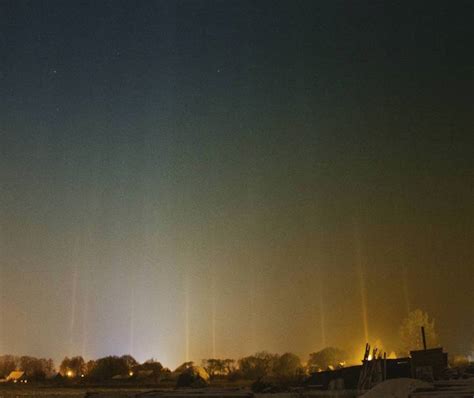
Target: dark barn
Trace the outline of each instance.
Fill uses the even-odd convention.
[[[443,348],[433,348],[431,349],[419,350],[410,352],[411,358],[411,376],[418,379],[430,380],[436,380],[441,378],[444,370],[448,367],[448,354],[443,352]]]
[[[331,382],[340,379],[344,380],[344,388],[349,389],[355,389],[357,388],[360,375],[362,369],[362,365],[357,365],[355,366],[347,367],[331,371],[331,370],[313,373],[309,377],[306,383],[308,386],[317,387],[321,389],[328,389]],[[387,359],[386,362],[387,379],[390,379],[406,377],[411,377],[410,358],[400,358],[396,359]]]

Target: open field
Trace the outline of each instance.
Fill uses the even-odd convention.
[[[94,386],[79,385],[73,386],[56,386],[36,384],[24,385],[1,384],[0,389],[0,398],[336,398],[349,398],[364,397],[364,394],[353,390],[326,390],[298,389],[277,393],[254,393],[247,387],[234,388],[230,387],[182,388],[158,388],[150,386],[102,386],[98,385]],[[434,384],[421,382],[413,379],[401,378],[389,380],[378,385],[371,390],[366,390],[367,398],[382,398],[386,397],[395,398],[474,398],[474,378],[442,381],[435,382]],[[416,383],[416,390],[407,388],[408,384]]]
[[[91,387],[93,388],[81,387],[68,388],[62,387],[28,386],[0,386],[0,398],[84,398],[88,397],[101,398],[180,398],[264,398],[270,396],[276,398],[296,398],[304,396],[313,397],[329,397],[351,398],[356,397],[356,393],[352,391],[314,391],[302,393],[254,394],[248,389],[214,389],[210,388],[195,390],[184,389],[182,390],[176,390],[143,388]]]
[[[88,396],[106,397],[134,397],[143,392],[149,391],[149,389],[131,388],[94,388],[80,387],[76,388],[50,387],[34,385],[30,386],[0,386],[0,398],[50,398],[80,398]]]

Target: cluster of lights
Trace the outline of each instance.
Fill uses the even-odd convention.
[[[69,370],[66,372],[66,376],[70,378],[73,378],[74,376],[74,372],[71,370]],[[83,378],[86,376],[83,374],[81,374],[80,377]]]
[[[74,373],[72,370],[68,370],[66,373],[66,375],[68,378],[72,378],[74,377]],[[12,382],[16,383],[20,382],[21,383],[25,383],[25,385],[28,381],[26,379],[24,380],[15,380]],[[134,376],[134,372],[133,371],[129,371],[129,376],[132,377]],[[86,376],[83,374],[81,374],[80,377],[83,378]]]

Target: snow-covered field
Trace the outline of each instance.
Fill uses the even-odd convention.
[[[363,398],[474,398],[474,378],[461,380],[443,381],[431,384],[412,379],[397,379],[387,380],[361,395],[352,390],[334,391],[311,391],[268,394],[253,394],[249,389],[211,389],[189,390],[156,390],[140,388],[56,388],[28,386],[1,386],[0,391],[0,398],[354,398],[358,397]]]

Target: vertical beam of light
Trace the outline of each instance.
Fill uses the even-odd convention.
[[[250,346],[251,352],[255,352],[258,350],[257,343],[257,309],[256,311],[257,303],[257,270],[256,259],[252,257],[247,257],[246,260],[250,265],[249,275],[250,279],[249,305],[250,315],[250,339]],[[252,214],[256,214],[255,195],[255,190],[250,190],[249,188],[248,197],[249,206],[252,210]],[[258,229],[257,221],[254,217],[250,217],[250,212],[249,215],[248,225],[250,230]],[[252,249],[255,253],[255,241],[249,239],[248,243],[248,247]]]
[[[322,274],[322,270],[320,266],[319,267],[319,278],[318,276],[319,282],[318,290],[319,302],[320,324],[321,338],[322,348],[326,347],[326,332],[325,311],[324,298],[323,291]]]
[[[216,292],[216,280],[214,267],[212,267],[211,284],[211,295],[212,293],[211,301],[212,299],[211,303],[212,309],[211,307],[212,317],[211,321],[212,333],[212,358],[216,358],[217,357],[216,350],[216,296],[215,298]]]
[[[368,317],[367,314],[367,299],[366,294],[365,275],[362,263],[360,257],[359,253],[357,261],[357,270],[359,285],[361,304],[362,319],[364,331],[364,337],[366,342],[369,342]]]
[[[133,356],[134,354],[135,329],[135,275],[133,271],[130,280],[130,287],[131,285],[130,294],[130,305],[129,326],[129,354]]]
[[[84,359],[86,356],[87,339],[88,327],[88,320],[89,302],[89,298],[90,292],[89,283],[86,283],[84,294],[84,301],[82,317],[82,331],[81,354]]]
[[[184,324],[185,342],[185,361],[188,362],[190,361],[190,344],[189,321],[189,309],[190,311],[189,304],[189,278],[187,269],[185,270],[184,291],[184,318],[185,326]]]
[[[74,264],[74,269],[72,275],[72,282],[71,305],[70,329],[69,348],[69,353],[71,357],[74,353],[73,354],[74,335],[74,331],[76,320],[76,315],[77,293],[77,288],[78,270],[76,261],[73,258]]]
[[[410,311],[410,301],[408,287],[408,270],[405,259],[406,259],[405,252],[406,243],[405,239],[401,238],[398,243],[398,247],[400,248],[400,257],[399,257],[401,272],[401,279],[403,299],[405,306],[406,315],[408,315]]]
[[[212,358],[217,358],[216,342],[217,338],[216,333],[216,319],[217,315],[216,300],[216,263],[217,259],[216,250],[216,241],[215,237],[216,235],[213,229],[211,233],[210,246],[209,269],[210,275],[211,315],[211,354]]]
[[[4,267],[0,266],[0,352],[4,353],[5,352],[4,345],[4,328],[3,330],[4,321],[3,317],[4,311],[4,306],[3,297],[7,295],[6,294],[4,290],[3,275],[3,268]]]
[[[262,172],[257,162],[259,158],[256,150],[257,146],[253,144],[247,153],[246,164],[246,169],[252,177],[247,180],[247,188],[245,201],[248,210],[246,216],[246,226],[249,231],[259,231],[261,225],[259,204],[262,199]],[[249,264],[250,288],[249,297],[250,323],[249,327],[251,352],[256,352],[259,347],[257,347],[258,342],[257,317],[257,288],[262,291],[263,285],[258,283],[258,273],[259,260],[255,253],[259,253],[257,241],[248,234],[246,243],[248,251],[245,261]]]
[[[405,263],[406,262],[403,262],[402,269],[402,286],[404,298],[406,313],[408,315],[410,311],[411,307],[410,302],[408,287],[408,282],[407,267]]]
[[[321,236],[317,242],[321,242],[318,245],[319,259],[316,269],[318,281],[319,321],[321,336],[321,344],[323,348],[327,346],[326,321],[326,306],[324,294],[324,277],[322,263],[322,251],[321,246],[323,237]],[[336,263],[336,257],[335,259],[336,251],[334,241],[335,240],[331,239],[331,247],[330,251],[331,255],[331,259],[335,265]]]
[[[217,344],[216,319],[217,315],[216,300],[217,289],[216,272],[216,267],[218,255],[217,256],[218,244],[217,240],[218,232],[214,224],[212,224],[210,231],[210,240],[209,245],[211,281],[211,346],[212,358],[217,358],[217,350],[216,346]],[[220,186],[220,176],[217,167],[213,167],[209,177],[212,186]],[[221,155],[215,146],[213,146],[214,150],[210,156],[212,164],[218,164]],[[211,199],[212,206],[219,206],[218,202],[213,199]]]
[[[255,266],[256,265],[252,264],[251,275],[251,281],[250,304],[250,312],[251,320],[250,318],[251,345],[252,352],[257,351],[256,343],[257,337],[256,339],[257,334],[256,319],[256,290],[257,282],[256,284]]]
[[[81,355],[84,359],[86,356],[87,337],[88,331],[88,316],[89,306],[90,284],[89,275],[90,275],[86,260],[87,256],[83,253],[81,257],[81,268],[83,271],[83,277],[85,282],[82,294],[82,320],[80,349]],[[84,234],[85,235],[83,243],[83,247],[90,247],[90,243],[92,242],[90,230],[88,226],[83,226]]]
[[[405,260],[406,256],[406,235],[400,235],[399,244],[400,259],[401,263],[402,290],[406,313],[408,315],[411,307],[410,302],[408,287],[408,272],[406,262]],[[405,193],[404,186],[402,183],[403,179],[401,178],[397,182],[398,191],[398,195],[392,195],[392,204],[395,212],[403,217],[403,225],[408,225],[409,222],[404,211],[404,205],[407,201]],[[402,176],[403,172],[404,166],[400,158],[400,162],[398,166],[399,171],[399,175]]]
[[[359,290],[361,303],[361,307],[362,321],[364,333],[365,342],[369,342],[368,316],[367,305],[367,298],[365,278],[365,272],[363,263],[360,233],[357,225],[355,221],[354,223],[355,257],[355,265],[358,282],[359,286]]]

